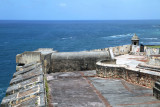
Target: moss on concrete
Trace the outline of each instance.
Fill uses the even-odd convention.
[[[44,80],[45,82],[46,94],[47,98],[47,102],[49,102],[49,86],[48,88],[47,78],[45,76]]]
[[[156,45],[158,46],[148,46],[146,47],[156,48],[160,48],[160,45]]]

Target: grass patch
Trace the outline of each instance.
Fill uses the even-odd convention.
[[[46,76],[44,79],[45,83],[46,94],[47,98],[47,102],[49,102],[49,89],[47,81],[47,80]]]
[[[158,46],[148,46],[146,47],[155,48],[160,48],[160,45],[156,45]]]

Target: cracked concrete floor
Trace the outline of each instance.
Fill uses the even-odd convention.
[[[127,82],[123,80],[115,79],[108,79],[96,77],[96,71],[78,71],[76,72],[63,72],[48,74],[47,77],[50,93],[50,107],[54,106],[55,107],[106,107],[155,107],[160,107],[160,101],[156,99],[152,96],[152,89],[150,89],[132,84]]]

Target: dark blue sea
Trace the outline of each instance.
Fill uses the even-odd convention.
[[[129,44],[131,43],[131,38],[135,32],[140,38],[141,44],[154,45],[160,45],[160,20],[148,20],[116,21],[111,21],[106,21],[0,21],[0,103],[5,94],[5,92],[8,86],[14,72],[16,72],[16,66],[15,59],[16,55],[25,51],[31,51],[35,50],[39,48],[52,48],[61,52],[64,51],[80,51],[96,49],[122,45]]]

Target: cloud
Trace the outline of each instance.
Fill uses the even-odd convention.
[[[60,3],[59,6],[62,7],[66,7],[68,5],[65,3]]]

